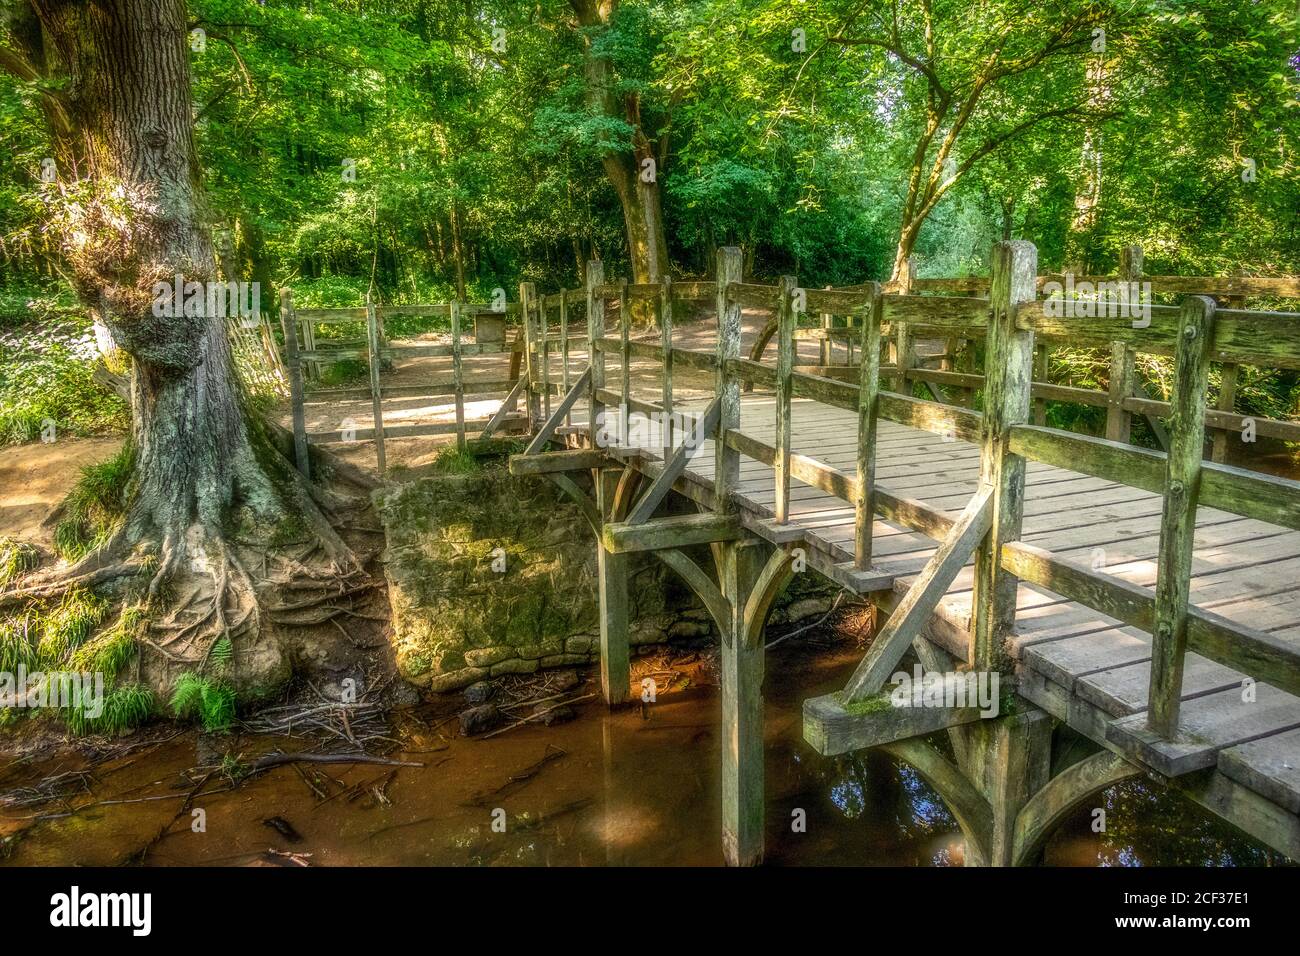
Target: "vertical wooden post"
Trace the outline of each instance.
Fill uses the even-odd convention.
[[[819,357],[821,366],[830,366],[833,361],[833,341],[831,336],[834,326],[834,316],[830,313],[820,313],[820,324],[823,336],[820,342]],[[830,289],[831,285],[824,288]]]
[[[1050,776],[1051,735],[1053,720],[1044,712],[1034,708],[994,719],[978,721],[957,729],[957,737],[965,753],[963,764],[967,776],[988,802],[992,811],[992,826],[986,837],[987,856],[981,855],[977,846],[967,843],[966,866],[1009,866],[1013,864],[1015,822],[1021,810],[1032,796],[1048,783]]]
[[[764,773],[762,680],[764,649],[760,631],[757,639],[748,640],[744,609],[761,567],[762,547],[757,538],[722,544],[721,583],[729,614],[722,638],[720,669],[723,738],[722,747],[723,842],[725,862],[732,866],[749,866],[761,863],[764,849]]]
[[[621,444],[628,445],[630,433],[630,335],[631,313],[627,282],[625,278],[619,284],[620,351],[621,359],[621,391],[620,428]]]
[[[604,334],[605,303],[598,291],[604,283],[603,263],[598,260],[588,261],[586,280],[586,304],[588,335],[588,358],[592,373],[590,378],[589,395],[589,437],[592,448],[600,447],[599,435],[605,412],[604,406],[598,398],[599,391],[605,389],[605,357],[603,351],[598,349],[597,342]]]
[[[794,332],[797,321],[793,298],[796,281],[794,276],[781,276],[778,287],[777,336],[775,451],[774,471],[775,483],[774,521],[778,524],[786,524],[789,519],[790,466],[792,430],[791,417],[791,398],[795,345]]]
[[[562,288],[560,292],[559,311],[559,323],[560,345],[562,360],[561,380],[562,394],[567,396],[570,389],[568,316],[568,290]],[[571,423],[571,412],[564,416],[566,425]]]
[[[524,340],[524,353],[526,384],[526,401],[527,423],[530,431],[538,426],[541,413],[540,395],[538,387],[539,377],[535,321],[534,314],[536,307],[536,293],[534,284],[530,282],[520,282],[520,310]]]
[[[901,321],[895,321],[893,333],[896,368],[894,379],[894,391],[904,395],[911,395],[911,385],[907,377],[908,372],[912,369],[915,363],[915,357],[911,334],[908,323]]]
[[[1238,384],[1239,366],[1234,363],[1224,363],[1221,367],[1221,383],[1215,409],[1231,413],[1235,411],[1235,398]],[[1217,463],[1225,463],[1227,459],[1227,452],[1229,437],[1232,432],[1227,429],[1214,429],[1211,459]]]
[[[1129,443],[1131,432],[1131,415],[1123,407],[1123,403],[1133,394],[1136,381],[1135,352],[1129,345],[1116,341],[1112,346],[1112,352],[1107,412],[1106,439]],[[1139,282],[1143,269],[1143,251],[1141,245],[1132,245],[1122,248],[1119,279],[1123,282]]]
[[[1189,296],[1182,304],[1176,353],[1174,386],[1171,397],[1171,422],[1161,529],[1150,679],[1148,729],[1169,739],[1176,736],[1181,696],[1194,533],[1204,447],[1204,423],[1215,309],[1213,300],[1204,296]]]
[[[1037,249],[1028,241],[997,242],[993,255],[981,448],[981,484],[994,490],[992,527],[976,553],[972,639],[968,660],[977,670],[1006,670],[1003,642],[1015,619],[1018,579],[1000,566],[1001,546],[1020,537],[1026,469],[1025,458],[1011,453],[1007,446],[1011,426],[1028,422],[1033,363],[1033,333],[1015,328],[1016,305],[1036,298]]]
[[[883,300],[879,283],[870,283],[870,304],[861,316],[861,362],[859,373],[858,432],[855,497],[855,569],[864,570],[871,566],[874,517],[874,473],[877,423],[876,410],[879,389],[880,327],[883,309]]]
[[[455,401],[457,449],[464,451],[466,444],[463,373],[462,360],[461,303],[453,299],[450,305],[450,318],[452,342],[452,352],[453,380]]]
[[[366,306],[367,318],[369,373],[374,425],[377,468],[382,477],[386,471],[386,462],[380,379],[381,363],[377,317],[375,307],[368,293]]]
[[[672,453],[674,446],[673,423],[674,406],[673,387],[673,368],[672,341],[674,321],[674,310],[672,280],[670,275],[665,274],[661,279],[660,306],[659,310],[660,318],[661,346],[663,354],[662,404],[664,417],[661,424],[663,460],[666,462]]]
[[[314,323],[308,319],[302,319],[300,325],[302,346],[309,352],[316,352],[316,345],[314,335]],[[315,360],[308,360],[306,367],[307,375],[313,380],[319,380],[321,364]]]
[[[600,668],[603,696],[609,707],[625,702],[630,697],[630,673],[628,627],[628,554],[610,552],[597,540],[600,625]],[[613,504],[622,471],[616,468],[599,470],[597,487],[598,507],[604,521],[613,520]]]
[[[717,325],[715,395],[721,399],[719,422],[715,436],[715,475],[714,482],[715,510],[728,513],[734,508],[730,497],[739,485],[739,453],[727,447],[724,438],[727,431],[738,429],[740,425],[740,396],[739,381],[729,372],[728,363],[740,357],[741,311],[739,304],[729,301],[728,285],[742,280],[743,259],[741,250],[736,247],[723,247],[716,252],[716,305]]]
[[[546,296],[539,296],[538,301],[538,340],[540,355],[539,365],[543,412],[544,420],[549,420],[551,412],[551,398],[549,356],[549,328],[548,311],[546,303]]]
[[[303,382],[297,334],[298,330],[292,298],[292,290],[282,289],[280,293],[281,324],[285,343],[285,364],[289,379],[296,467],[304,477],[311,478],[311,473],[303,401]]]
[[[1047,382],[1049,355],[1049,349],[1047,343],[1038,343],[1035,348],[1033,381]],[[1033,412],[1033,424],[1038,425],[1046,425],[1046,399],[1039,398],[1032,401]]]

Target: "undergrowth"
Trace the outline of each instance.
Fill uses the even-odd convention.
[[[54,547],[59,556],[69,561],[78,560],[106,543],[125,516],[132,488],[135,454],[133,446],[128,440],[116,454],[103,462],[82,468],[81,476],[65,500],[65,514],[54,531]]]
[[[185,672],[177,680],[170,703],[174,715],[181,719],[196,718],[206,732],[227,730],[235,718],[235,695],[233,690],[222,678],[212,678],[193,672]]]

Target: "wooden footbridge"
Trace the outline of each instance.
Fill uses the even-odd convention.
[[[375,420],[351,438],[374,441],[382,472],[384,437],[527,429],[532,441],[511,470],[552,480],[578,503],[592,528],[599,559],[602,683],[610,705],[630,696],[626,555],[648,550],[679,574],[709,610],[722,637],[724,846],[729,863],[755,863],[763,853],[763,624],[771,605],[795,572],[815,572],[869,599],[886,619],[844,690],[805,704],[805,737],[822,754],[880,747],[913,766],[945,800],[966,835],[968,863],[1027,864],[1060,819],[1099,790],[1133,775],[1151,774],[1263,842],[1300,860],[1300,483],[1223,464],[1254,435],[1300,442],[1300,424],[1238,415],[1234,400],[1239,367],[1300,369],[1300,314],[1245,310],[1250,296],[1300,298],[1300,279],[1144,277],[1139,249],[1125,250],[1119,279],[1141,281],[1176,304],[1151,306],[1148,318],[1114,314],[1101,298],[1044,299],[1058,277],[1037,275],[1032,245],[999,244],[991,279],[927,280],[823,290],[744,283],[737,249],[721,250],[714,282],[606,282],[600,263],[590,264],[586,288],[539,296],[527,282],[507,311],[523,320],[520,341],[508,346],[488,306],[468,304],[296,311],[288,294],[281,303],[300,468],[310,441],[338,441],[335,431],[309,435],[303,415],[303,367],[348,357],[369,358],[370,388],[312,393],[313,401],[356,400]],[[997,716],[985,719],[969,700],[948,706],[894,707],[889,683],[910,653],[929,675],[997,675],[1004,691]],[[1107,391],[1087,390],[1047,381],[1050,349],[1095,348],[1112,356]],[[449,316],[452,336],[446,344],[394,345],[384,337],[384,314],[417,310]],[[1045,426],[1048,401],[1105,408],[1105,439]],[[1175,380],[1169,404],[1142,392],[1133,368],[1141,353],[1174,357]],[[385,425],[385,410],[432,395],[454,402],[454,421]],[[428,383],[382,386],[383,364],[412,357],[447,362]],[[365,321],[362,347],[315,342],[312,324]],[[466,421],[465,394],[506,393],[491,419]],[[1164,452],[1129,445],[1133,417],[1146,417]],[[717,321],[687,321],[684,312],[712,312]],[[461,322],[476,323],[472,342],[462,341]],[[1220,383],[1210,408],[1211,367]]]
[[[1180,281],[1173,293],[1218,292],[1231,308],[1196,293],[1150,309],[1149,321],[1111,316],[1038,296],[1034,246],[1013,241],[996,246],[991,281],[975,295],[922,295],[915,289],[800,289],[791,277],[772,287],[742,282],[739,250],[720,250],[715,282],[610,283],[592,262],[585,291],[538,297],[527,284],[521,290],[531,442],[510,469],[554,481],[582,507],[599,548],[602,686],[611,706],[629,697],[626,555],[648,550],[680,574],[709,609],[722,636],[724,848],[730,864],[756,863],[763,856],[763,626],[773,601],[795,572],[810,570],[867,597],[888,616],[843,691],[805,702],[805,738],[824,755],[878,746],[912,765],[944,799],[963,829],[969,862],[1003,865],[1031,862],[1054,826],[1082,801],[1125,777],[1150,774],[1284,854],[1300,857],[1300,483],[1205,460],[1207,428],[1215,436],[1213,458],[1240,435],[1296,436],[1294,423],[1249,420],[1232,409],[1230,388],[1207,410],[1211,366],[1300,368],[1300,314],[1245,311],[1240,297],[1271,291],[1267,280]],[[995,718],[958,699],[952,706],[894,707],[889,682],[911,652],[927,673],[997,675],[1004,692]],[[1050,384],[1035,374],[1046,348],[1065,346],[1109,350],[1115,360],[1108,394]],[[1043,401],[1080,401],[1108,408],[1108,439],[1057,430],[1040,423]],[[1136,353],[1174,356],[1173,400],[1168,406],[1133,389]],[[927,368],[917,342],[981,342],[985,371]],[[1125,441],[1132,413],[1167,418],[1167,453],[1136,447]],[[774,361],[764,361],[763,335],[748,358],[741,352],[743,308],[771,312]],[[682,304],[713,303],[718,320],[711,343],[673,327]],[[585,299],[589,352],[569,348],[568,312]],[[1071,735],[1091,741],[1093,753],[1067,765],[1062,741]],[[559,309],[563,345],[556,370],[547,314]],[[659,316],[654,329],[633,334],[638,299]],[[607,305],[617,303],[617,332],[606,333]]]

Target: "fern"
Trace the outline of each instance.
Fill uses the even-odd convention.
[[[178,677],[170,703],[174,715],[181,719],[197,718],[205,731],[214,732],[228,729],[235,717],[235,697],[233,689],[222,681],[215,681],[193,672],[187,672]]]

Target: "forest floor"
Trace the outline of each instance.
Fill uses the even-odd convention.
[[[11,536],[36,543],[48,549],[52,542],[53,522],[47,520],[73,487],[84,467],[99,463],[111,457],[121,447],[121,437],[101,438],[61,438],[53,442],[11,446],[0,449],[0,537]]]

